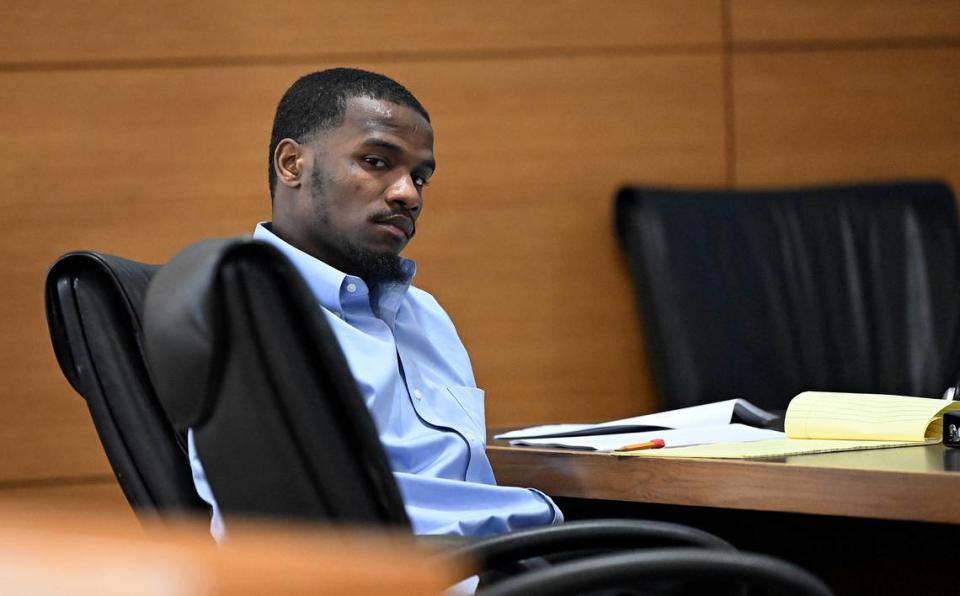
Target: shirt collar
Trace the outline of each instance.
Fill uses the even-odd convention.
[[[346,274],[288,243],[272,232],[270,222],[259,222],[253,234],[253,239],[263,241],[275,246],[292,262],[322,306],[343,315],[343,309],[341,298],[349,285],[359,289],[364,294],[369,293],[366,284],[358,277]],[[416,272],[415,261],[401,257],[401,266],[406,278],[401,282],[381,284],[377,292],[380,310],[387,310],[392,320]]]

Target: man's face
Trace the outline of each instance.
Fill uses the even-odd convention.
[[[322,132],[302,145],[303,182],[296,197],[296,204],[291,216],[278,218],[275,210],[274,231],[289,242],[344,272],[367,278],[395,278],[399,276],[398,255],[415,233],[415,223],[421,212],[423,188],[435,168],[433,153],[433,131],[429,123],[414,109],[385,101],[357,97],[348,100],[342,125]]]

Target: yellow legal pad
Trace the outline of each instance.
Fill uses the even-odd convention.
[[[741,443],[727,443],[615,453],[619,456],[646,457],[688,457],[744,459],[776,457],[780,456],[923,445],[939,442],[942,431],[942,413],[960,409],[960,402],[905,396],[820,392],[804,392],[793,398],[789,404],[785,419],[785,431],[788,438]]]

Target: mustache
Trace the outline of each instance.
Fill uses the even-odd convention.
[[[412,238],[416,232],[415,219],[403,208],[393,211],[387,210],[373,214],[370,219],[373,223],[394,225],[404,231],[408,238]]]

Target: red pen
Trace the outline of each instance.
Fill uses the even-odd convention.
[[[663,439],[652,439],[652,440],[640,443],[625,445],[615,450],[618,451],[633,451],[649,449],[657,449],[665,447],[665,443]]]

